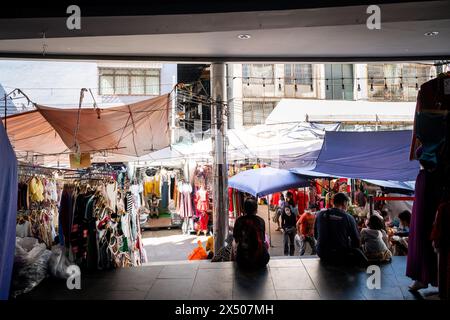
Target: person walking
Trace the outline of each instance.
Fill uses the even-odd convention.
[[[311,211],[316,207],[311,206],[310,209],[306,210],[300,217],[300,218],[297,222],[297,234],[299,241],[299,246],[300,248],[299,255],[302,256],[305,254],[307,242],[311,248],[311,255],[316,255],[316,241],[314,237],[314,232],[315,214]]]
[[[283,213],[281,217],[282,223],[282,227],[284,246],[284,255],[294,256],[295,251],[295,245],[294,241],[296,233],[296,217],[292,211],[290,206],[286,206]]]

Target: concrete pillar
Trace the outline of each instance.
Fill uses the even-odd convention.
[[[226,106],[224,105],[227,101],[226,78],[226,65],[223,63],[211,63],[211,85],[213,102],[211,106],[212,137],[213,163],[214,180],[213,187],[213,215],[214,247],[216,252],[224,246],[228,230],[228,175],[226,145],[226,134],[227,122],[225,110]]]

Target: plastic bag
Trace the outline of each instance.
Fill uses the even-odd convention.
[[[46,245],[43,243],[38,243],[38,239],[30,237],[23,237],[25,238],[16,237],[16,243],[15,252],[14,265],[18,267],[23,266],[34,263],[42,254],[46,249]]]
[[[48,274],[48,261],[51,255],[51,251],[46,249],[45,243],[38,243],[38,239],[30,238],[16,238],[16,253],[14,265],[12,285],[12,295],[14,298],[21,294],[29,292],[46,278]]]
[[[52,253],[50,258],[48,262],[49,270],[50,275],[57,278],[67,279],[71,275],[67,271],[67,269],[71,264],[65,253],[65,247],[59,245],[53,246],[51,251]]]
[[[198,247],[197,247],[192,251],[188,257],[188,260],[200,260],[207,259],[208,255],[205,250],[203,246],[201,241],[199,239],[198,243]]]

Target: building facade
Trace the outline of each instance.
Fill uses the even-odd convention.
[[[288,98],[338,100],[393,101],[416,101],[417,91],[421,84],[436,76],[436,71],[432,63],[423,64],[295,64],[228,64],[229,128],[239,128],[263,124],[266,118],[281,99]]]
[[[146,62],[86,61],[64,61],[0,60],[0,95],[8,93],[17,88],[21,89],[33,102],[51,107],[78,107],[80,99],[80,91],[82,87],[89,90],[84,96],[82,106],[91,107],[95,101],[99,107],[131,103],[171,92],[173,87],[177,80],[177,65]],[[18,96],[7,98],[7,113],[11,114],[29,110],[31,107],[23,97]]]

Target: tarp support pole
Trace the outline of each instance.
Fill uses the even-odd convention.
[[[5,108],[4,111],[4,128],[6,133],[7,131],[7,96],[5,93],[4,98],[5,103],[4,108]]]
[[[373,195],[369,195],[369,202],[370,216],[372,216],[374,212],[374,199]]]
[[[267,198],[268,215],[268,227],[269,243],[270,247],[274,247],[272,245],[271,237],[270,216],[270,205],[268,197]]]

